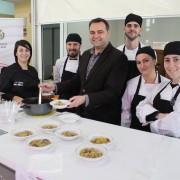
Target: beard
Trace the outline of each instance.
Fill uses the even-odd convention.
[[[133,41],[141,35],[139,34],[137,35],[132,37],[130,36],[126,33],[125,32],[125,36],[131,41]]]
[[[71,50],[68,52],[68,56],[72,58],[74,58],[78,56],[79,52],[76,50]]]

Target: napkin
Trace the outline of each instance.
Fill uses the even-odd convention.
[[[59,180],[62,174],[62,154],[50,154],[44,153],[42,154],[37,154],[31,155],[28,161],[27,165],[28,166],[24,168],[17,166],[16,169],[16,180],[55,180]]]

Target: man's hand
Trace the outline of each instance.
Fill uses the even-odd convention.
[[[73,97],[69,99],[70,103],[68,106],[68,108],[71,108],[78,107],[83,104],[85,103],[85,96],[84,95],[82,96],[73,96]]]
[[[49,92],[47,93],[54,91],[55,90],[55,86],[56,86],[54,83],[50,82],[48,83],[41,83],[40,82],[39,87],[41,87],[43,92]]]

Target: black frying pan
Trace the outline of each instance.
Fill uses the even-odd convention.
[[[21,107],[23,107],[25,112],[30,115],[43,115],[48,113],[52,110],[52,106],[49,104],[50,100],[48,99],[42,99],[42,100],[41,104],[38,104],[38,97],[33,97],[29,98],[26,98],[22,101],[24,105]]]

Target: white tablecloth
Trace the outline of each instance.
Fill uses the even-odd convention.
[[[42,154],[60,157],[61,164],[61,168],[57,175],[57,179],[68,180],[76,179],[81,180],[180,180],[180,174],[179,168],[180,158],[180,140],[173,138],[139,131],[126,128],[105,123],[103,123],[87,119],[81,118],[80,121],[70,125],[66,124],[68,126],[75,126],[81,130],[81,138],[73,141],[64,141],[60,139],[57,139],[56,144],[51,150],[44,152],[35,152],[28,149],[25,141],[19,141],[14,139],[11,133],[0,136],[0,163],[1,163],[13,169],[21,168],[27,170],[33,157]],[[76,150],[80,145],[88,142],[89,135],[97,134],[98,133],[105,134],[113,138],[113,146],[108,149],[108,153],[105,159],[97,162],[89,162],[81,160],[77,157]],[[32,117],[22,113],[16,117],[16,123],[12,126],[0,124],[0,128],[9,131],[13,128],[14,129],[21,127],[28,127],[40,132],[40,124],[50,120],[57,120],[57,113],[48,116],[40,117]],[[48,161],[48,164],[54,166],[55,163],[53,159],[52,161]],[[63,127],[65,124],[60,122]],[[45,179],[51,180],[50,177]],[[55,176],[52,180],[56,180]]]

